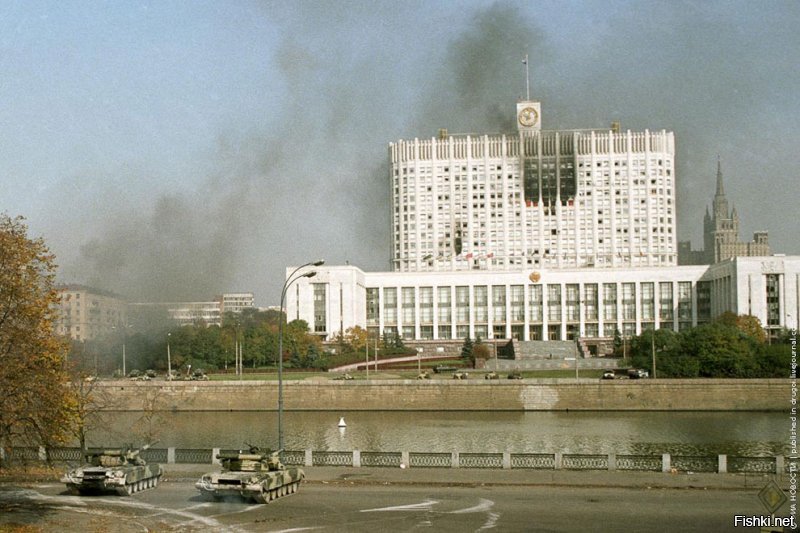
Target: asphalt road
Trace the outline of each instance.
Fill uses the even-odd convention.
[[[758,531],[758,528],[733,528],[735,514],[762,515],[764,511],[755,491],[715,489],[673,489],[550,487],[517,485],[479,486],[352,484],[346,482],[304,483],[298,492],[266,505],[256,505],[239,501],[209,502],[201,500],[191,481],[162,482],[157,488],[127,497],[109,495],[81,497],[69,495],[61,484],[0,484],[0,531],[14,531],[13,526],[29,526],[24,531],[138,532],[147,531],[215,531],[224,532],[333,531],[362,532],[427,531],[460,532],[489,530],[506,532],[527,531],[556,532],[592,531],[615,532],[638,532],[670,531],[691,532]]]

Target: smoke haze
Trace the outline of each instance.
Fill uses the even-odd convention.
[[[531,97],[541,101],[545,129],[606,127],[617,119],[625,130],[662,129],[676,131],[679,237],[701,245],[702,216],[713,195],[717,155],[721,156],[727,194],[742,218],[742,239],[749,240],[754,230],[767,229],[775,252],[800,253],[793,212],[797,194],[785,194],[796,184],[798,131],[790,117],[798,116],[798,37],[792,21],[800,20],[798,3],[686,2],[487,3],[483,2],[302,2],[243,4],[222,12],[215,4],[200,4],[188,14],[154,4],[142,12],[105,13],[87,29],[79,14],[67,22],[106,46],[106,56],[85,61],[82,44],[66,45],[65,66],[49,76],[33,67],[41,53],[24,36],[41,32],[56,42],[63,38],[46,19],[7,7],[16,25],[0,45],[12,58],[0,61],[12,77],[18,68],[22,79],[0,88],[0,96],[14,105],[0,113],[0,142],[16,148],[17,158],[3,158],[2,209],[27,216],[32,229],[41,233],[59,258],[62,281],[76,281],[120,293],[135,301],[206,300],[221,292],[254,291],[259,305],[276,305],[286,266],[324,258],[328,264],[354,264],[365,270],[388,270],[390,218],[387,143],[401,138],[432,137],[440,127],[455,133],[511,131],[516,99],[525,96],[524,55],[530,54]],[[75,100],[49,94],[52,85]]]

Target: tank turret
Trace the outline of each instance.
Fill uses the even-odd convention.
[[[203,496],[218,499],[228,496],[238,496],[260,503],[267,503],[278,498],[295,492],[304,478],[304,472],[298,467],[285,467],[280,459],[280,451],[262,451],[257,447],[248,445],[248,450],[220,452],[217,456],[222,466],[222,471],[205,474],[195,485]]]

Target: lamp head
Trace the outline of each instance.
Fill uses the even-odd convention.
[[[301,277],[311,278],[315,276],[317,273],[316,271],[312,271],[304,274]]]
[[[323,260],[319,260],[317,261],[312,263],[313,266],[321,266],[326,262]]]

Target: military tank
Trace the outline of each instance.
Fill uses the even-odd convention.
[[[153,445],[149,444],[141,448],[106,449],[90,448],[85,455],[85,464],[67,472],[61,480],[72,493],[83,494],[114,491],[123,496],[130,495],[139,491],[156,487],[162,474],[161,466],[157,464],[148,464],[141,458],[140,453]]]
[[[259,503],[266,503],[286,495],[296,492],[305,476],[301,468],[294,467],[286,468],[280,460],[280,451],[270,451],[262,452],[258,447],[250,446],[247,452],[221,452],[217,456],[222,465],[222,472],[213,472],[203,475],[195,485],[206,499],[221,499],[231,496],[236,496]]]

